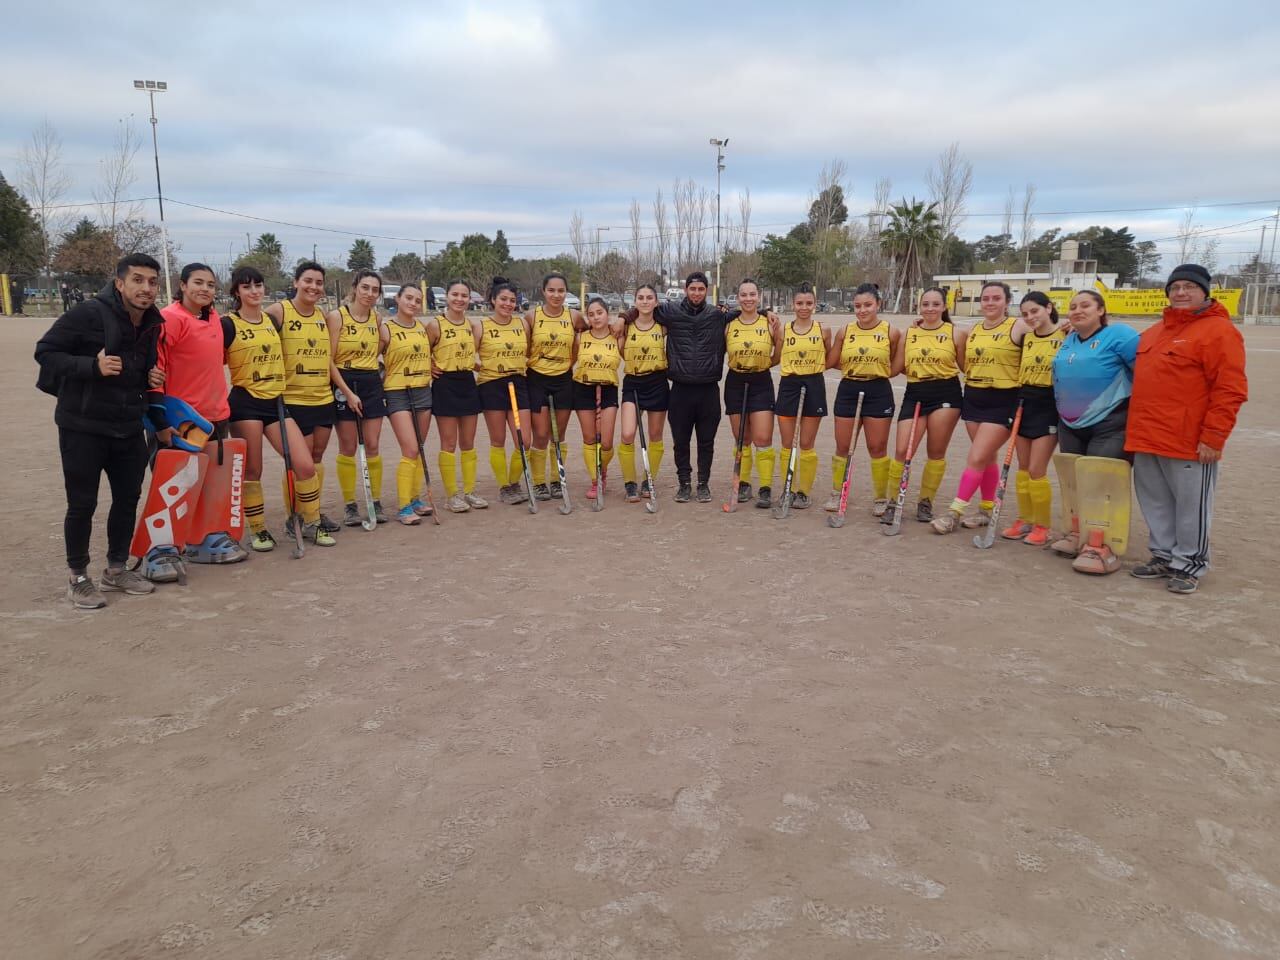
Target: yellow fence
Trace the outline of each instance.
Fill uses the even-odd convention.
[[[1109,314],[1127,316],[1160,316],[1169,302],[1163,289],[1131,290],[1111,290],[1099,281],[1094,286],[1103,296]],[[1243,289],[1214,288],[1211,295],[1233,315],[1238,316]],[[1056,290],[1046,293],[1064,316],[1075,291]]]

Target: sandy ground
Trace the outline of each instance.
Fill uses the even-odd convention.
[[[1125,575],[1089,580],[1047,553],[1012,543],[981,553],[963,536],[935,537],[911,519],[893,541],[867,516],[865,454],[859,451],[855,510],[845,530],[829,530],[819,509],[776,523],[765,511],[673,504],[670,461],[656,518],[616,497],[602,514],[500,507],[414,529],[344,530],[337,548],[294,561],[282,550],[231,568],[194,570],[190,585],[78,615],[62,600],[61,487],[49,399],[35,392],[31,347],[44,321],[0,322],[0,381],[7,543],[0,621],[0,862],[0,941],[11,958],[555,958],[1199,958],[1280,956],[1280,640],[1275,629],[1280,329],[1248,329],[1252,393],[1221,474],[1213,570],[1198,595],[1184,599]],[[715,481],[722,494],[729,438],[722,429]],[[580,444],[574,427],[571,465],[581,506]],[[942,495],[950,495],[965,442],[958,441]]]

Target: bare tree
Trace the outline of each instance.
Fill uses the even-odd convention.
[[[833,276],[833,266],[830,262],[830,230],[847,219],[846,193],[847,163],[841,158],[836,157],[823,165],[816,187],[816,195],[811,200],[809,208],[809,225],[813,231],[816,250],[816,278],[821,298]]]
[[[29,143],[24,144],[19,160],[18,186],[31,208],[40,228],[40,271],[48,281],[57,238],[63,231],[69,219],[59,207],[71,185],[71,178],[65,169],[62,153],[62,140],[46,117],[32,133]]]
[[[100,162],[100,178],[92,193],[98,206],[100,223],[114,238],[119,222],[140,218],[142,206],[127,199],[136,180],[134,162],[142,143],[141,136],[133,125],[132,118],[126,118],[119,121],[110,151]]]
[[[1028,182],[1025,187],[1021,209],[1020,246],[1024,250],[1029,247],[1033,239],[1036,221],[1034,213],[1034,203],[1037,189],[1033,183]]]
[[[1214,236],[1205,238],[1202,242],[1198,244],[1193,255],[1193,259],[1207,270],[1211,277],[1217,273],[1219,264],[1219,253],[1220,237]]]
[[[653,210],[655,226],[655,245],[657,257],[656,270],[663,276],[668,266],[668,254],[670,247],[670,237],[668,231],[668,209],[662,189],[658,187],[653,203]]]
[[[709,238],[706,224],[714,207],[715,197],[711,191],[705,188],[698,188],[691,205],[690,229],[691,233],[691,259],[695,269],[700,269],[706,262],[705,246]]]
[[[673,199],[675,226],[675,266],[677,274],[685,274],[693,258],[693,246],[692,225],[694,218],[694,209],[697,199],[697,185],[692,179],[684,181],[678,179],[673,182]]]
[[[960,153],[958,142],[953,142],[937,159],[926,175],[926,183],[937,206],[940,227],[944,243],[935,255],[935,261],[939,260],[947,237],[958,232],[965,219],[967,197],[972,187],[973,175],[972,164]]]
[[[752,250],[755,246],[752,241],[750,231],[750,223],[752,212],[752,206],[750,188],[746,187],[738,194],[739,217],[740,221],[739,226],[741,237],[741,248],[744,252]]]
[[[569,236],[575,259],[580,268],[586,268],[587,242],[583,217],[581,211],[575,210],[571,216],[569,226]]]
[[[641,209],[639,201],[633,198],[631,202],[629,211],[631,256],[634,281],[638,285],[643,268]]]
[[[1179,223],[1179,227],[1176,235],[1179,244],[1178,263],[1187,263],[1195,253],[1196,245],[1197,226],[1195,220],[1198,210],[1198,205],[1193,203],[1184,213]]]
[[[1014,214],[1016,202],[1016,196],[1014,186],[1009,184],[1003,210],[1002,228],[1001,233],[1012,238],[1013,234],[1013,230]]]

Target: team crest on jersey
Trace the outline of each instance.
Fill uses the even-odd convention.
[[[754,341],[744,341],[743,345],[745,349],[752,349]]]
[[[360,343],[360,350],[365,352],[368,348],[367,342],[362,340]]]
[[[270,352],[271,346],[269,343],[263,343],[261,346],[261,350],[263,354],[267,354]]]
[[[1099,343],[1100,342],[1096,341],[1090,345],[1090,350],[1095,350],[1099,347]]]
[[[859,347],[858,350],[859,354],[865,356],[868,352],[868,347]]]
[[[601,362],[602,356],[597,353],[593,353],[592,357],[594,362],[597,363]]]
[[[642,354],[646,356],[649,352],[649,346],[643,344],[640,349]]]

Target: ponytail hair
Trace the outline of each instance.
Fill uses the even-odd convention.
[[[1059,314],[1056,307],[1050,298],[1046,294],[1041,291],[1029,291],[1021,300],[1020,305],[1030,302],[1035,303],[1048,310],[1050,316],[1052,321],[1055,325],[1059,322]]]
[[[944,306],[941,315],[942,322],[948,324],[952,323],[947,306],[947,291],[941,287],[937,286],[932,286],[925,289],[921,294],[921,300],[925,294],[931,293],[938,293],[942,298]]]
[[[504,277],[498,276],[493,278],[489,288],[487,299],[489,304],[492,306],[498,294],[504,291],[510,291],[519,303],[519,293],[516,285]]]
[[[1007,283],[1001,281],[989,280],[983,283],[981,290],[983,292],[990,287],[999,287],[1004,293],[1007,305],[1011,300],[1012,294],[1011,289]]]
[[[376,271],[369,269],[359,269],[352,277],[348,294],[344,301],[349,305],[353,302],[356,288],[362,280],[371,278],[377,281],[380,298],[382,289],[382,280],[380,276]]]
[[[878,284],[870,282],[864,282],[857,287],[854,292],[854,297],[861,295],[872,295],[875,299],[878,305],[882,303],[883,299]]]
[[[812,295],[816,296],[814,285],[808,281],[802,281],[795,289],[793,296],[806,295]]]

